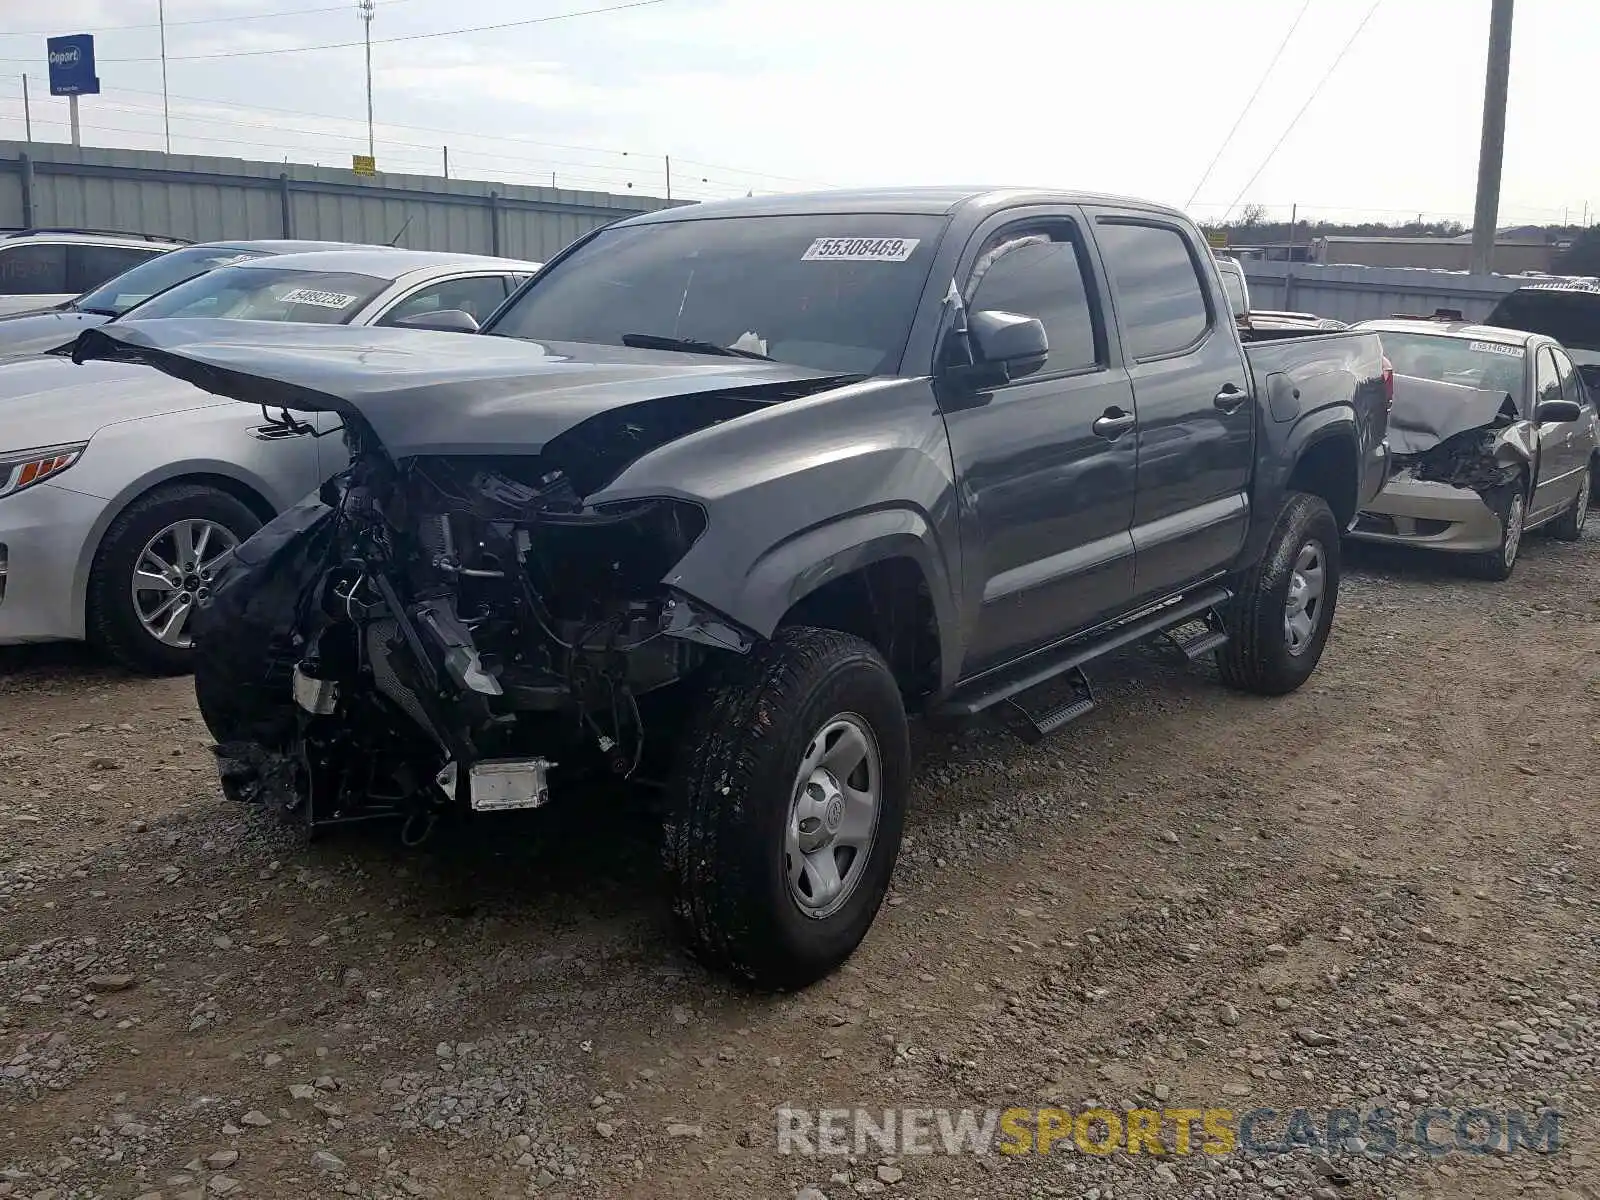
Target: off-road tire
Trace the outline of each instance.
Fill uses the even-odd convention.
[[[1592,482],[1593,468],[1591,463],[1584,468],[1584,475],[1574,500],[1567,510],[1550,525],[1550,532],[1554,538],[1561,541],[1574,542],[1581,540],[1588,513]]]
[[[821,628],[789,627],[729,666],[708,686],[669,785],[664,850],[675,913],[690,949],[706,964],[763,989],[786,990],[806,986],[834,970],[854,951],[873,921],[888,888],[902,834],[910,770],[909,736],[901,692],[889,667],[875,647],[854,636]],[[804,914],[792,896],[785,868],[784,833],[801,761],[823,724],[842,712],[861,717],[876,740],[881,774],[878,825],[858,882],[839,911],[821,919]]]
[[[1492,551],[1463,556],[1461,566],[1465,573],[1476,578],[1499,582],[1510,578],[1520,557],[1520,549],[1527,539],[1526,520],[1528,490],[1526,478],[1519,478],[1514,484],[1501,486],[1500,493],[1491,503],[1501,523],[1502,531],[1499,547]],[[1508,561],[1507,544],[1511,534],[1510,518],[1513,502],[1520,498],[1522,506],[1522,525]]]
[[[86,597],[86,635],[91,644],[135,673],[157,675],[183,674],[192,669],[192,650],[163,644],[150,635],[141,623],[130,592],[135,562],[150,539],[167,526],[186,519],[203,519],[219,524],[243,541],[261,527],[261,519],[236,497],[207,485],[178,483],[157,488],[132,502],[111,524],[102,539],[91,568]]]
[[[1326,500],[1306,493],[1291,493],[1283,503],[1262,557],[1244,575],[1224,616],[1229,639],[1215,654],[1222,682],[1236,689],[1266,695],[1282,695],[1297,689],[1310,677],[1322,655],[1336,608],[1340,574],[1340,528]],[[1312,636],[1300,654],[1291,653],[1285,630],[1285,614],[1295,563],[1303,548],[1314,541],[1320,544],[1324,575],[1323,592]]]

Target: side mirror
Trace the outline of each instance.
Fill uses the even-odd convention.
[[[394,320],[391,325],[399,327],[458,333],[476,333],[480,325],[471,314],[461,309],[441,309],[436,311],[415,313]]]
[[[1542,401],[1537,406],[1535,416],[1538,423],[1564,423],[1578,421],[1582,415],[1582,407],[1575,401],[1562,399]]]
[[[955,381],[975,389],[998,386],[1039,370],[1048,357],[1048,338],[1042,322],[1035,318],[997,310],[983,310],[969,314],[967,321],[967,339],[975,361],[952,369],[951,374]]]

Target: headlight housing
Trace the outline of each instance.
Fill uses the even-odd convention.
[[[86,442],[0,453],[0,499],[58,475],[78,461],[87,446]]]

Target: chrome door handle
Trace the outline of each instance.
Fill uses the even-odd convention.
[[[1248,394],[1234,384],[1230,383],[1223,386],[1215,396],[1213,402],[1215,408],[1224,413],[1232,413],[1245,404],[1248,399]]]
[[[1094,434],[1109,441],[1114,441],[1133,427],[1136,422],[1136,416],[1115,407],[1106,410],[1105,414],[1095,420],[1091,427]]]

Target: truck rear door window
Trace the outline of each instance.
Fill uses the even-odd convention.
[[[1100,220],[1097,234],[1114,289],[1119,324],[1127,357],[1138,360],[1153,359],[1182,352],[1199,342],[1211,324],[1202,276],[1187,238],[1175,227],[1115,220]]]
[[[1065,228],[1048,230],[1004,231],[980,253],[967,288],[966,303],[969,311],[996,310],[1037,318],[1045,325],[1050,355],[1040,374],[1054,374],[1091,368],[1100,362],[1093,316],[1078,247]]]

